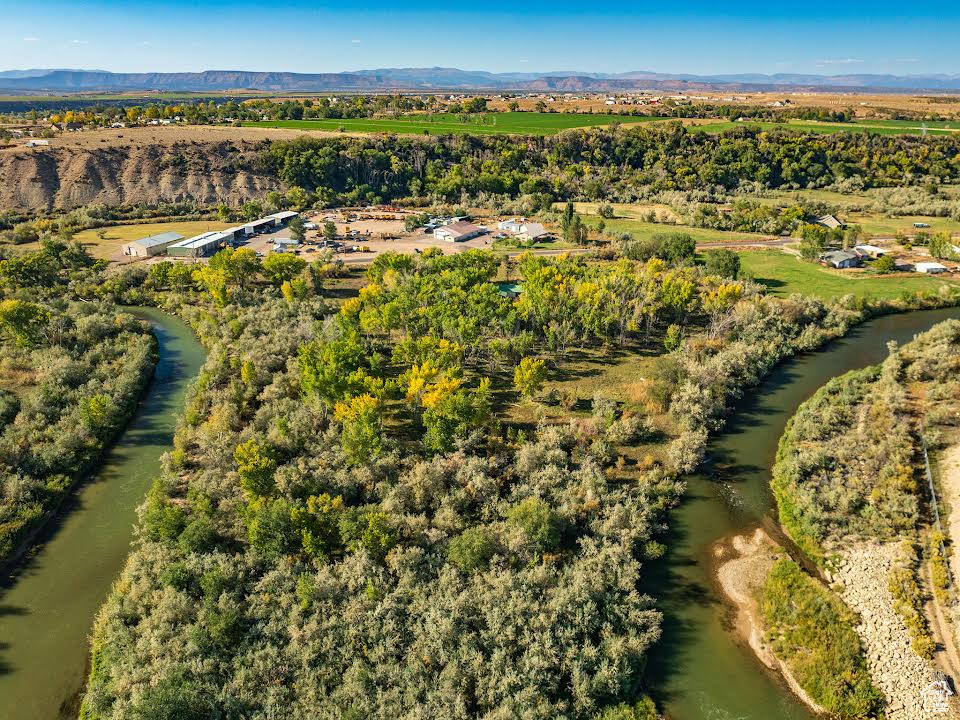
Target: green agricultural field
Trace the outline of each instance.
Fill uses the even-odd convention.
[[[936,291],[945,284],[957,284],[956,280],[912,274],[904,275],[881,276],[862,271],[842,271],[829,269],[800,259],[794,255],[772,250],[759,250],[740,252],[742,268],[758,282],[766,286],[773,295],[784,296],[798,293],[815,296],[828,300],[850,294],[864,297],[895,298],[904,292]]]
[[[616,123],[631,124],[663,120],[657,117],[591,114],[518,112],[503,112],[465,115],[447,113],[428,115],[424,114],[382,118],[303,120],[244,122],[243,126],[311,130],[358,132],[375,132],[405,134],[513,134],[546,135],[569,129],[610,125]]]

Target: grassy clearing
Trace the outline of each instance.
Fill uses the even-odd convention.
[[[85,230],[77,233],[73,238],[84,245],[94,257],[102,259],[111,259],[121,252],[121,245],[137,239],[165,232],[177,232],[187,237],[209,231],[220,230],[229,226],[225,223],[214,221],[182,221],[154,223],[132,224]],[[28,243],[17,247],[21,250],[29,251],[39,249],[39,243]]]
[[[608,114],[539,113],[535,112],[504,112],[479,115],[463,115],[446,113],[430,115],[412,115],[390,118],[335,119],[244,122],[243,126],[311,130],[358,132],[378,132],[404,134],[521,134],[541,135],[554,134],[566,129],[611,125],[615,123],[630,124],[662,120],[664,118],[637,116],[624,116]]]
[[[698,243],[746,243],[770,240],[773,236],[738,232],[732,232],[665,223],[651,223],[640,220],[619,217],[604,220],[607,230],[615,232],[626,232],[638,238],[645,238],[661,233],[681,232],[689,234]],[[586,215],[585,219],[591,226],[596,226],[602,218],[596,215]]]
[[[670,222],[679,222],[679,219],[673,210],[669,205],[661,203],[611,203],[615,217],[621,219],[644,220],[652,211],[661,221]],[[575,210],[584,215],[597,215],[600,205],[605,203],[589,202],[574,202]],[[565,203],[554,203],[554,209],[562,210]]]
[[[942,285],[957,284],[957,280],[911,274],[879,276],[865,271],[842,271],[829,269],[800,259],[787,253],[772,250],[742,251],[740,255],[743,270],[753,276],[756,281],[766,286],[771,294],[782,296],[798,293],[815,296],[827,300],[850,294],[864,297],[895,298],[906,292],[936,292]]]
[[[960,232],[960,222],[948,218],[923,216],[903,216],[891,217],[878,214],[866,214],[862,215],[852,214],[843,220],[850,224],[860,225],[867,234],[878,236],[890,236],[899,233],[910,235],[916,234],[919,230],[913,226],[915,222],[930,224],[930,228],[923,228],[922,231],[929,233],[943,232],[956,233]]]

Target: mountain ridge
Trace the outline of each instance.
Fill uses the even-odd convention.
[[[618,73],[598,73],[571,71],[494,73],[489,71],[439,67],[425,68],[385,68],[326,73],[298,73],[282,71],[210,70],[198,72],[175,72],[117,73],[99,70],[41,69],[0,71],[0,91],[24,93],[114,91],[218,92],[243,90],[269,92],[311,92],[444,91],[625,92],[646,90],[667,91],[868,91],[893,92],[922,91],[960,91],[960,75],[942,74],[916,75],[868,74],[823,75],[794,73],[743,73],[704,75],[633,71]]]

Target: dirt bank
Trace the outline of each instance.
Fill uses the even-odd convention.
[[[718,560],[716,575],[722,590],[736,608],[735,630],[747,643],[764,665],[780,674],[798,698],[815,712],[822,713],[827,712],[803,690],[785,665],[773,653],[764,641],[764,630],[756,596],[782,550],[762,528],[757,528],[752,534],[735,536],[717,543],[714,552]]]
[[[178,139],[175,134],[155,133],[163,142],[142,133],[123,141],[119,138],[92,144],[94,134],[81,140],[82,132],[75,138],[54,139],[49,147],[31,149],[19,148],[0,152],[0,207],[8,209],[69,209],[89,204],[109,206],[189,201],[209,205],[224,203],[235,205],[281,187],[279,180],[265,170],[257,160],[261,145],[255,142],[211,136],[204,142]]]
[[[957,545],[960,541],[960,444],[956,444],[945,451],[940,460],[939,480],[944,501],[949,509],[946,520],[944,530],[952,541],[950,556],[950,573],[955,582],[960,576],[960,550]]]

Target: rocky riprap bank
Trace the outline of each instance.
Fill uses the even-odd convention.
[[[913,652],[909,633],[902,619],[893,608],[894,599],[888,588],[889,575],[900,551],[896,543],[882,545],[872,544],[858,544],[843,552],[832,578],[841,584],[840,594],[844,602],[862,619],[855,629],[862,640],[869,669],[874,682],[887,699],[886,717],[890,720],[928,720],[933,716],[924,710],[922,692],[932,680],[931,667]]]

